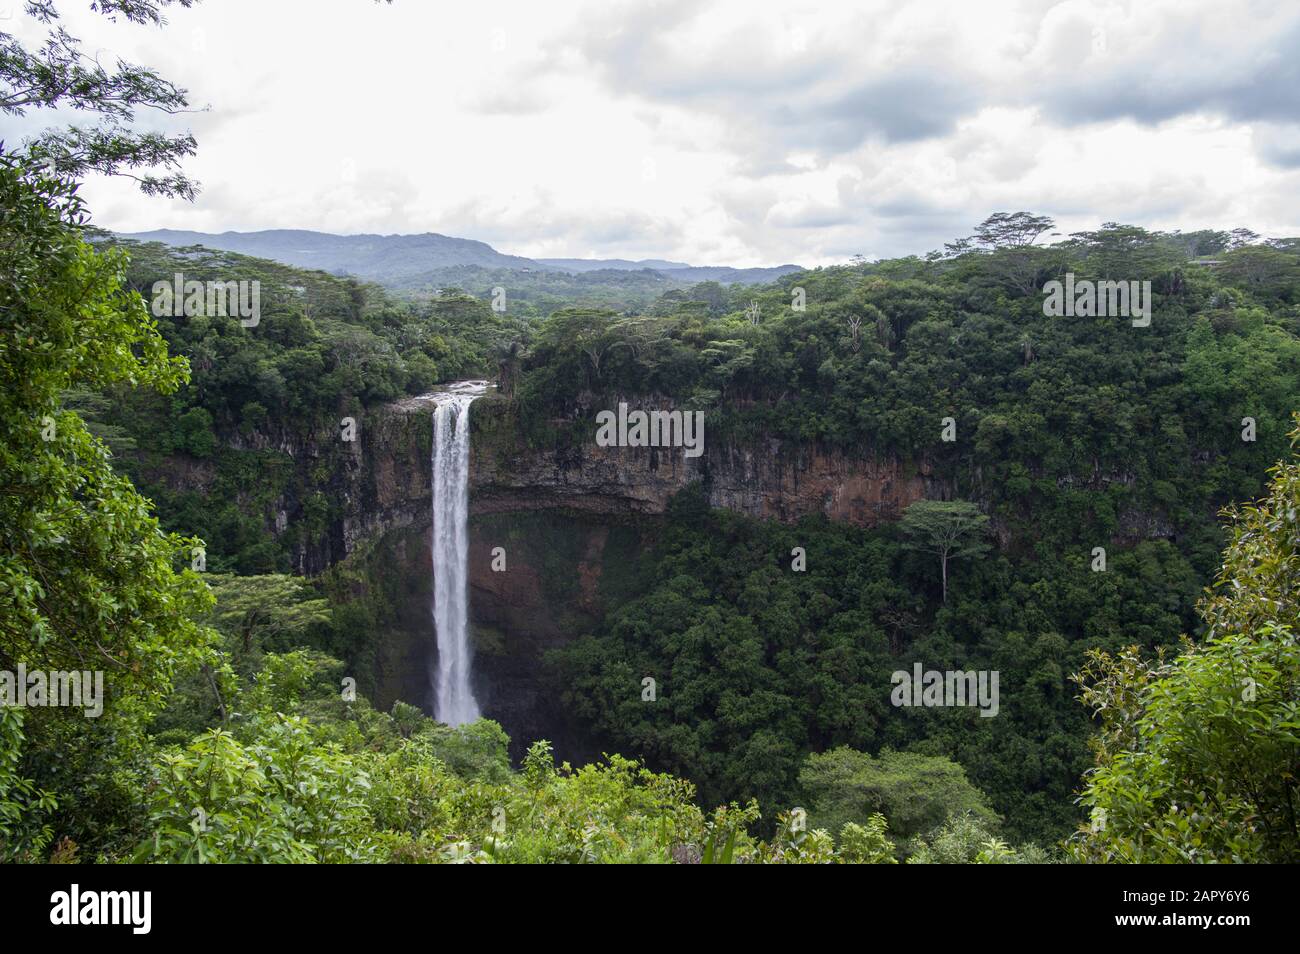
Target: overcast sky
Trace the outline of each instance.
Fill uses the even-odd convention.
[[[164,227],[209,231],[302,228],[336,232],[439,233],[485,240],[504,252],[533,256],[672,258],[696,264],[815,264],[925,252],[971,230],[988,212],[1025,210],[1053,215],[1063,233],[1113,220],[1161,229],[1248,226],[1268,236],[1300,235],[1300,2],[1119,2],[740,2],[577,3],[399,0],[389,7],[366,0],[206,0],[191,10],[170,9],[165,29],[108,23],[65,1],[66,20],[87,46],[155,67],[211,110],[181,119],[199,139],[199,155],[185,167],[204,187],[194,204],[144,198],[123,181],[93,181],[84,189],[99,225],[124,232]],[[0,0],[0,28],[28,36],[19,0]],[[2,117],[0,129],[9,141],[30,127]]]

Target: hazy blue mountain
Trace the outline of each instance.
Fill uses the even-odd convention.
[[[414,235],[340,235],[304,230],[272,230],[253,232],[226,232],[218,234],[161,229],[143,233],[124,233],[125,237],[143,241],[159,241],[172,246],[198,245],[270,259],[294,266],[348,274],[375,281],[402,284],[437,269],[465,265],[474,265],[493,268],[538,269],[544,267],[526,258],[502,254],[483,242],[429,233]]]
[[[538,264],[574,273],[587,273],[599,271],[632,271],[653,270],[675,280],[690,283],[705,281],[717,281],[723,283],[757,284],[770,282],[787,273],[804,270],[799,266],[790,264],[773,267],[740,269],[724,266],[692,266],[686,263],[654,259],[635,261],[620,259],[594,259],[544,258],[536,260]]]
[[[758,284],[771,282],[784,275],[804,270],[801,266],[790,264],[777,266],[741,269],[721,266],[692,266],[659,270],[670,278],[689,283],[708,281],[715,281],[725,284],[737,283],[744,284]]]
[[[695,267],[686,263],[655,259],[636,261],[617,259],[533,259],[500,253],[485,242],[430,233],[411,235],[339,235],[306,230],[206,233],[182,230],[162,229],[121,235],[141,242],[156,241],[172,246],[198,245],[278,261],[288,265],[350,275],[402,289],[447,281],[446,270],[467,267],[510,271],[518,281],[520,273],[567,273],[577,275],[597,273],[616,284],[624,280],[618,273],[652,271],[676,284],[709,281],[750,284],[765,283],[800,268],[792,264],[768,268]]]
[[[658,270],[690,268],[690,264],[656,259],[647,259],[636,261],[621,259],[540,258],[538,258],[537,263],[572,272],[583,272],[607,269],[632,271],[646,269]]]

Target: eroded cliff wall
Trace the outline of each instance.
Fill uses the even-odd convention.
[[[561,432],[561,440],[533,445],[515,423],[514,409],[502,398],[493,398],[474,408],[478,418],[472,446],[471,483],[473,508],[480,513],[561,507],[596,514],[662,514],[670,498],[693,481],[702,481],[710,504],[758,518],[789,522],[820,513],[834,520],[866,525],[894,519],[912,502],[942,493],[926,460],[907,461],[868,452],[856,453],[768,438],[744,441],[705,434],[703,455],[689,459],[681,448],[598,447],[594,427]]]

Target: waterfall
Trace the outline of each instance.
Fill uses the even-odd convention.
[[[436,406],[433,415],[432,484],[432,531],[433,613],[437,645],[436,670],[431,671],[434,717],[452,726],[472,722],[481,714],[471,686],[471,650],[468,634],[468,521],[469,405],[486,390],[486,382],[467,382],[435,396]]]

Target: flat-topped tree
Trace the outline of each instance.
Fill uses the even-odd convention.
[[[944,253],[934,253],[933,260],[977,254],[988,259],[987,270],[1021,295],[1031,295],[1038,289],[1041,274],[1047,267],[1044,250],[1034,244],[1055,226],[1053,218],[1022,211],[1014,213],[998,212],[992,214],[976,227],[973,235],[945,244]]]
[[[948,560],[978,556],[990,549],[985,538],[988,526],[988,517],[980,512],[975,504],[964,501],[940,501],[922,500],[912,504],[905,511],[900,525],[906,537],[905,544],[907,548],[936,555],[940,559],[943,600],[946,604]]]

